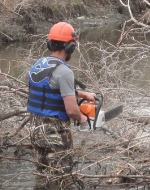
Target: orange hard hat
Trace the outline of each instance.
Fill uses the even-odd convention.
[[[48,40],[53,40],[65,42],[72,41],[70,40],[76,41],[76,34],[74,29],[71,25],[66,22],[58,22],[58,23],[52,26],[48,35]]]

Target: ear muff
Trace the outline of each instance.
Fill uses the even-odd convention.
[[[69,41],[69,42],[63,44],[64,49],[67,54],[72,54],[74,52],[76,45],[77,44],[73,41]],[[48,40],[47,43],[47,48],[51,51],[56,51],[57,48],[58,50],[60,49],[58,48],[62,49],[62,45],[61,44],[60,48],[59,45],[56,44],[54,45],[51,40]]]
[[[48,40],[47,43],[47,48],[51,51],[53,51],[51,44],[51,40]]]
[[[73,41],[70,41],[66,43],[65,46],[65,52],[69,54],[72,54],[74,52],[76,45],[77,44]]]

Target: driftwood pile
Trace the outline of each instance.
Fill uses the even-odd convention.
[[[143,79],[139,68],[138,71],[137,64],[140,68],[141,61],[146,68],[148,62],[146,62],[150,48],[148,45],[142,44],[123,45],[119,48],[107,43],[107,47],[102,44],[90,43],[84,45],[78,49],[80,59],[76,63],[76,67],[73,68],[78,78],[85,82],[89,91],[95,91],[98,96],[101,92],[104,96],[104,104],[103,109],[109,109],[121,102],[124,106],[124,111],[119,117],[107,123],[100,129],[93,132],[78,132],[72,125],[72,130],[74,141],[75,165],[72,173],[55,176],[51,176],[47,173],[32,172],[36,175],[46,177],[48,184],[57,181],[67,181],[67,185],[60,183],[64,187],[61,189],[66,189],[73,184],[79,189],[86,187],[86,189],[102,186],[124,185],[128,188],[141,186],[142,187],[150,187],[150,114],[146,110],[147,108],[149,112],[150,89],[142,89],[141,87],[131,84],[128,78],[132,76],[130,79],[138,79],[140,83]],[[28,85],[26,81],[28,67],[23,69],[24,77],[21,77],[22,73],[17,76],[13,76],[9,73],[0,72],[0,119],[1,123],[0,128],[0,160],[3,162],[11,162],[19,160],[31,162],[35,165],[34,150],[30,142],[30,132],[29,128],[30,120],[30,115],[26,109],[28,93]],[[93,63],[87,55],[89,51],[97,55]],[[2,185],[2,186],[8,182],[6,180]],[[9,153],[10,148],[14,149]]]

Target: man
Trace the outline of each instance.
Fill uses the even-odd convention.
[[[52,52],[51,55],[52,56],[40,58],[31,68],[29,72],[29,96],[27,109],[31,112],[31,140],[35,147],[38,153],[38,160],[40,170],[46,166],[50,166],[48,168],[52,170],[52,166],[55,171],[59,168],[63,168],[63,171],[69,171],[67,170],[72,164],[72,160],[73,150],[72,139],[70,129],[70,118],[78,121],[81,125],[87,122],[87,117],[80,112],[77,102],[77,98],[83,98],[89,101],[95,101],[95,93],[92,93],[80,91],[76,91],[74,81],[75,81],[73,72],[67,62],[70,58],[75,49],[76,45],[76,34],[73,27],[69,24],[65,22],[59,22],[52,27],[48,35],[48,40],[47,45],[48,49]]]

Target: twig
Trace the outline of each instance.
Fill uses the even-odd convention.
[[[6,34],[1,31],[0,32],[0,33],[4,35],[6,37],[12,41],[13,41],[13,38],[12,38]]]
[[[16,12],[11,10],[12,9],[10,9],[5,5],[1,2],[0,3],[2,6],[3,6],[10,12],[17,15],[18,16],[22,17],[23,19],[23,16]]]
[[[25,136],[23,139],[21,139],[13,144],[14,145],[16,145],[20,143],[26,139],[30,137],[30,135]]]

